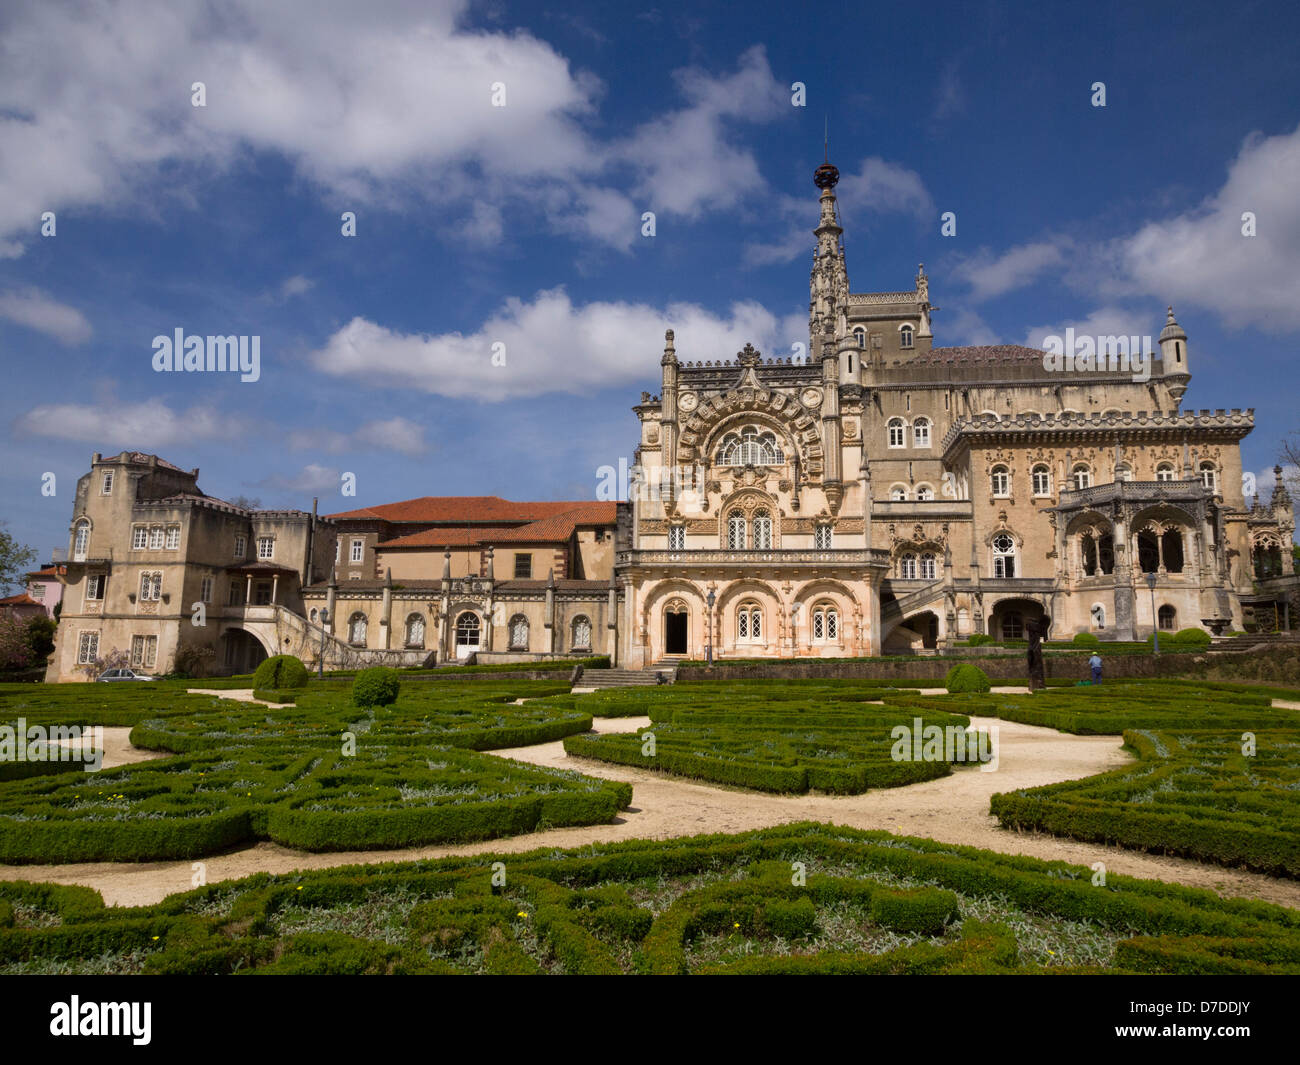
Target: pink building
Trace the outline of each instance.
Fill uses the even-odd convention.
[[[53,563],[27,574],[27,586],[24,592],[0,598],[0,616],[34,617],[42,613],[53,618],[55,607],[61,602],[63,591],[61,576],[66,576],[66,566]]]

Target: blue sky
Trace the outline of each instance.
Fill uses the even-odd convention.
[[[9,439],[0,481],[8,530],[46,555],[66,542],[74,488],[93,451],[146,450],[200,471],[204,491],[329,512],[425,494],[495,494],[515,498],[593,498],[600,466],[632,458],[640,391],[657,391],[664,327],[673,326],[681,359],[728,359],[748,340],[771,355],[804,338],[817,192],[810,180],[829,124],[853,291],[908,289],[921,260],[931,278],[936,344],[1031,342],[1062,328],[1157,335],[1170,301],[1188,334],[1194,379],[1183,407],[1255,407],[1258,428],[1244,446],[1248,469],[1268,470],[1285,435],[1300,430],[1300,67],[1293,60],[1300,10],[1288,3],[1058,4],[792,5],[784,3],[659,5],[456,3],[16,3],[0,15],[0,342],[6,378],[0,422]],[[152,339],[180,328],[188,334],[260,335],[261,377],[154,372]],[[340,234],[342,212],[356,212],[357,236]],[[357,496],[340,496],[342,473],[356,474]],[[944,211],[957,214],[956,236],[939,233]],[[1241,235],[1242,212],[1256,214],[1257,236]],[[56,213],[56,236],[40,235],[44,211]],[[643,211],[655,212],[655,236],[641,236]],[[1094,82],[1105,82],[1106,107],[1092,107]],[[43,473],[56,474],[57,494],[41,495]],[[202,81],[207,106],[193,107],[191,85]],[[805,85],[806,106],[792,105],[794,82]]]

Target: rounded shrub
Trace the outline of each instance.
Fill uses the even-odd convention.
[[[353,705],[362,707],[390,705],[396,700],[400,690],[400,679],[396,670],[385,667],[372,667],[359,671],[354,680],[351,693]]]
[[[1074,646],[1093,648],[1099,647],[1101,642],[1095,634],[1085,632],[1081,632],[1074,635],[1072,642]]]
[[[1212,638],[1208,632],[1198,628],[1187,628],[1176,632],[1175,637],[1178,644],[1190,650],[1202,650],[1210,645]]]
[[[989,678],[985,672],[977,666],[968,663],[954,666],[948,672],[945,679],[945,685],[949,693],[988,693],[992,687]]]
[[[967,646],[980,646],[993,643],[995,638],[987,634],[975,633],[968,637]]]
[[[304,664],[296,657],[289,655],[277,655],[267,659],[258,666],[253,675],[253,688],[266,690],[293,689],[305,687],[309,679],[309,674]]]

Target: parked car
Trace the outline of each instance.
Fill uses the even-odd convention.
[[[128,668],[107,670],[96,679],[101,682],[134,681],[155,681],[155,677],[143,674]]]

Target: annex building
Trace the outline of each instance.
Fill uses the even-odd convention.
[[[806,359],[770,359],[749,345],[734,357],[679,359],[672,330],[665,335],[659,395],[641,394],[636,486],[627,502],[511,502],[494,496],[421,498],[322,516],[313,511],[248,510],[206,495],[190,472],[139,451],[95,457],[78,484],[63,569],[63,607],[48,680],[84,678],[112,653],[159,673],[198,647],[217,672],[243,672],[269,653],[294,653],[311,665],[416,664],[475,656],[486,662],[609,653],[618,665],[639,669],[679,657],[838,657],[925,650],[977,633],[1018,639],[1030,618],[1047,621],[1054,639],[1091,631],[1104,640],[1141,638],[1154,629],[1288,627],[1299,581],[1289,564],[1295,513],[1278,467],[1269,506],[1244,496],[1240,444],[1254,427],[1251,410],[1183,410],[1193,362],[1186,335],[1169,308],[1154,348],[1073,365],[1022,345],[935,347],[928,279],[922,267],[904,291],[852,293],[834,191],[839,172],[827,163],[814,174],[820,193]]]

